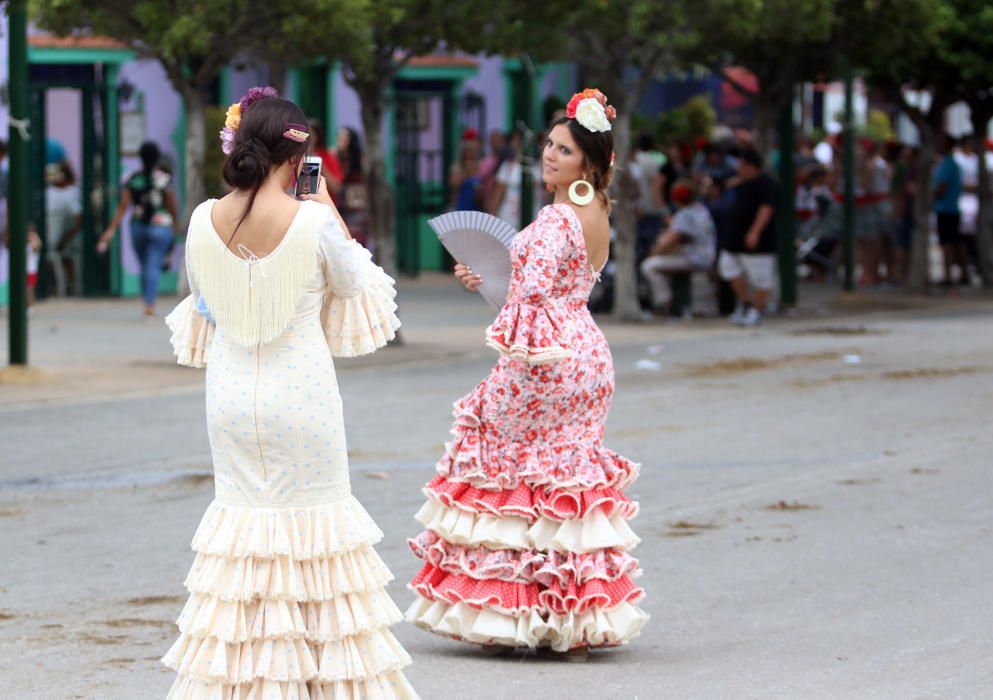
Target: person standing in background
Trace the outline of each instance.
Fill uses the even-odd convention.
[[[944,278],[942,282],[943,287],[953,285],[952,266],[957,263],[960,268],[960,283],[968,284],[968,258],[962,238],[961,229],[961,215],[959,204],[963,189],[962,172],[952,153],[953,138],[944,134],[938,142],[939,163],[932,177],[932,186],[934,197],[933,209],[936,213],[938,238],[943,252]]]
[[[501,163],[506,144],[503,132],[495,129],[489,133],[489,152],[482,160],[480,164],[481,190],[481,199],[484,209],[490,197],[495,183],[496,174]]]
[[[320,157],[322,162],[321,173],[326,182],[328,191],[336,205],[340,206],[340,198],[344,177],[342,168],[336,152],[329,149],[325,139],[325,135],[322,127],[316,120],[312,120],[310,124],[311,136],[313,140],[313,155]]]
[[[482,211],[480,164],[480,144],[473,131],[464,135],[460,146],[458,162],[452,165],[449,175],[449,182],[451,197],[449,204],[452,210],[473,211]]]
[[[372,242],[368,235],[367,218],[367,188],[364,177],[362,143],[356,130],[350,127],[343,127],[338,130],[336,155],[341,167],[342,179],[342,187],[340,193],[341,206],[340,213],[353,237],[364,247],[371,250]]]
[[[763,161],[758,151],[753,146],[743,146],[739,155],[739,176],[733,185],[734,195],[728,215],[728,233],[719,256],[719,273],[733,288],[738,303],[730,321],[739,325],[756,326],[762,323],[766,303],[774,284],[777,246],[774,218],[779,195],[776,183],[763,169]]]
[[[953,155],[962,173],[962,193],[959,199],[961,239],[967,255],[968,262],[978,271],[980,267],[980,259],[977,240],[979,200],[979,175],[980,159],[975,149],[974,136],[964,136]],[[962,284],[968,284],[970,280],[967,270],[962,273]]]
[[[178,231],[178,219],[175,195],[171,188],[171,177],[158,166],[161,154],[158,144],[147,140],[140,148],[142,167],[129,175],[125,180],[120,203],[112,221],[99,239],[96,250],[101,253],[106,252],[128,208],[132,207],[130,223],[130,230],[132,245],[141,266],[141,282],[145,317],[155,316],[155,303],[165,255]]]
[[[64,162],[47,165],[45,169],[46,187],[46,226],[47,248],[46,261],[55,276],[57,294],[62,297],[69,293],[80,295],[80,240],[77,234],[82,230],[82,193],[76,182],[70,163]]]
[[[638,138],[636,151],[631,164],[631,173],[638,185],[638,197],[635,204],[637,227],[636,250],[636,262],[639,263],[647,257],[663,226],[662,178],[660,170],[666,158],[656,150],[654,140],[649,133],[642,133]]]

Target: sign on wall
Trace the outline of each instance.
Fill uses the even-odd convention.
[[[138,156],[141,145],[145,140],[146,131],[145,124],[145,111],[120,112],[120,139],[121,155],[126,156]]]

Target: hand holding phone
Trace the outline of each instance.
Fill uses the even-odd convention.
[[[321,158],[318,156],[305,156],[297,182],[295,196],[299,199],[307,195],[314,195],[318,193],[319,189],[319,183],[321,179]]]

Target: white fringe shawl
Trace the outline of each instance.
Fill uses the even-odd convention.
[[[317,205],[304,202],[278,246],[267,256],[261,258],[236,254],[227,248],[213,227],[211,216],[214,200],[209,200],[198,207],[192,216],[187,243],[187,263],[192,280],[217,323],[236,345],[248,347],[271,342],[280,336],[294,317],[299,300],[319,270]]]

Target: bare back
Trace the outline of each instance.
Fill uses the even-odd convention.
[[[609,253],[610,239],[610,229],[609,218],[605,208],[596,200],[588,206],[577,206],[569,204],[577,214],[581,224],[588,258],[590,264],[596,272],[600,272],[606,263]]]
[[[216,202],[212,210],[211,222],[220,239],[236,255],[240,244],[260,258],[270,254],[278,247],[299,210],[302,203],[287,195],[260,190],[249,213],[239,226],[238,221],[247,204],[248,197],[237,192],[230,193]]]

